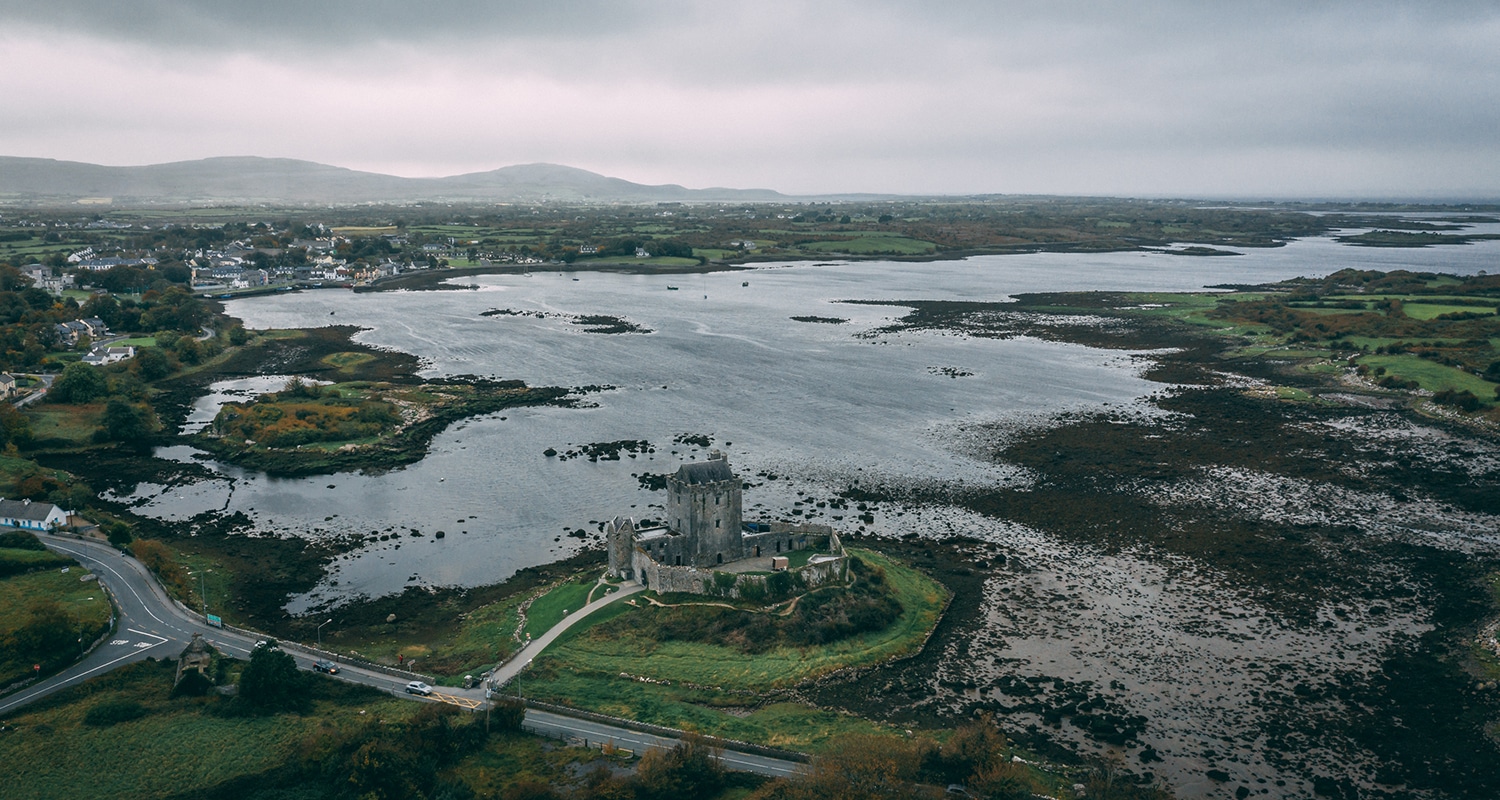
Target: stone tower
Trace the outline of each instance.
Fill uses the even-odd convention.
[[[633,572],[632,555],[635,544],[635,525],[632,519],[622,516],[618,516],[605,525],[608,560],[608,571],[611,577],[622,579],[634,578]]]
[[[742,483],[732,472],[727,457],[721,451],[711,451],[708,461],[683,464],[676,473],[666,479],[667,496],[666,511],[668,527],[684,538],[685,555],[695,567],[710,567],[742,558],[744,554],[742,531]]]

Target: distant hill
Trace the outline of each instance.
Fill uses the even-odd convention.
[[[750,202],[783,200],[785,196],[772,190],[715,188],[690,189],[677,185],[644,185],[575,168],[550,164],[530,164],[441,178],[406,178],[348,169],[299,160],[250,157],[226,157],[134,167],[111,167],[77,162],[0,156],[0,201],[47,202],[74,202],[86,198],[110,198],[116,204],[259,202],[284,203],[396,203],[420,201],[507,202]]]

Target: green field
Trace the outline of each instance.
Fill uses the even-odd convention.
[[[1485,315],[1492,315],[1496,313],[1495,307],[1491,306],[1462,305],[1458,304],[1445,304],[1411,301],[1403,302],[1403,312],[1409,317],[1421,320],[1430,320],[1444,314],[1463,313],[1469,313]]]
[[[510,686],[525,696],[633,720],[781,748],[816,753],[837,736],[853,733],[897,733],[893,728],[854,716],[785,702],[760,705],[762,698],[753,693],[728,693],[677,686],[665,686],[570,671],[534,668]]]
[[[526,618],[525,635],[535,638],[549,630],[573,611],[577,611],[585,605],[589,594],[596,584],[594,575],[582,575],[568,581],[535,600],[528,608]]]
[[[354,729],[376,720],[400,721],[422,707],[393,697],[373,697],[357,704],[317,703],[314,714],[265,717],[235,717],[210,714],[199,699],[168,699],[175,665],[169,660],[161,663],[143,662],[121,668],[7,720],[15,729],[0,738],[0,762],[8,763],[6,797],[10,800],[48,800],[70,798],[128,798],[188,796],[233,778],[269,771],[299,757],[307,743],[332,731]],[[99,728],[84,722],[89,709],[108,702],[137,702],[148,712],[142,718]]]
[[[27,410],[34,439],[41,441],[52,439],[64,440],[72,445],[85,445],[91,443],[93,432],[99,428],[104,408],[102,403],[67,405],[39,402]]]
[[[856,255],[922,255],[936,252],[937,245],[933,243],[909,238],[892,236],[865,236],[849,240],[837,241],[819,241],[801,245],[800,249],[815,253],[846,253]]]
[[[1387,374],[1402,379],[1415,381],[1424,389],[1435,392],[1445,390],[1470,391],[1482,400],[1491,400],[1495,398],[1496,384],[1459,369],[1409,354],[1392,355],[1367,355],[1359,357],[1359,363],[1373,370],[1383,367]]]
[[[61,558],[49,552],[3,548],[0,552],[0,560],[38,567],[38,571],[12,576],[0,581],[0,642],[24,626],[29,618],[29,611],[35,603],[52,601],[74,621],[74,626],[87,644],[103,632],[112,616],[112,608],[107,596],[97,582],[79,580],[90,573],[70,559]],[[22,662],[24,655],[0,648],[0,683],[5,683],[29,671],[31,664]],[[70,566],[67,573],[60,572],[63,566]]]

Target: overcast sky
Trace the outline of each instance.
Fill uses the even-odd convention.
[[[1030,193],[1203,196],[1500,198],[1500,3],[1459,0],[1297,2],[908,0],[719,2],[607,0],[0,0],[0,154],[128,165],[231,155],[288,157],[405,176],[441,176],[532,162],[562,163],[645,183],[772,188],[787,192]]]

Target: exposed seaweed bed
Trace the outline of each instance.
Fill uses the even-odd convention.
[[[1482,579],[1500,565],[1500,447],[1492,433],[1419,417],[1388,398],[1263,359],[1220,360],[1224,340],[1199,329],[1131,312],[1110,295],[1023,295],[1016,304],[900,302],[912,312],[877,335],[925,331],[988,337],[1030,336],[1141,352],[1143,373],[1164,387],[1141,406],[1059,417],[1043,427],[963,430],[954,446],[1025,470],[1032,479],[1023,486],[990,489],[862,484],[843,493],[888,520],[899,512],[926,536],[948,537],[941,545],[910,538],[904,554],[954,589],[955,603],[923,655],[849,681],[810,689],[810,700],[880,719],[934,723],[990,710],[1038,749],[1113,751],[1169,780],[1185,796],[1500,797],[1500,693],[1474,663],[1470,642],[1496,611]],[[1322,396],[1316,402],[1282,403],[1254,390],[1268,380]]]

